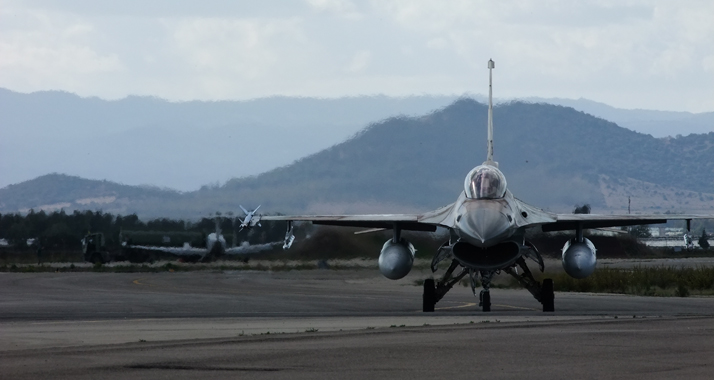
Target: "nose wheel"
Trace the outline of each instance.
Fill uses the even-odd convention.
[[[493,271],[482,271],[470,270],[469,273],[471,286],[474,297],[476,295],[477,284],[479,280],[476,278],[480,276],[480,284],[482,288],[478,296],[479,298],[479,305],[482,309],[483,312],[490,312],[491,310],[490,290],[492,277],[496,273]]]
[[[479,301],[479,306],[482,307],[482,311],[485,312],[490,312],[491,308],[490,291],[485,290],[481,290],[479,297],[480,303]]]

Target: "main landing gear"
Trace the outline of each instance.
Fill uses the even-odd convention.
[[[532,274],[528,268],[523,257],[520,257],[513,266],[505,269],[505,272],[509,274],[518,280],[520,284],[530,292],[536,300],[537,300],[542,304],[544,312],[554,312],[554,294],[553,279],[544,279],[542,284],[535,280]],[[519,266],[522,269],[522,275],[518,270]],[[541,272],[543,269],[541,265]]]
[[[426,279],[423,284],[424,288],[423,295],[423,312],[431,312],[435,311],[435,304],[442,299],[447,292],[465,276],[469,275],[472,290],[475,296],[478,280],[482,288],[479,294],[479,305],[485,313],[491,311],[490,287],[492,278],[499,271],[476,270],[463,267],[453,258],[451,264],[441,279],[437,281],[433,279]],[[522,255],[513,265],[504,269],[505,272],[513,276],[524,287],[542,304],[544,312],[554,312],[554,288],[552,279],[544,279],[542,283],[536,281],[526,264]],[[534,250],[534,258],[539,264],[541,271],[545,268],[538,252]],[[432,265],[432,271],[436,271],[437,258],[441,259],[445,258],[440,249]],[[457,274],[453,276],[457,268],[461,268]],[[532,257],[530,254],[524,256]]]
[[[435,308],[435,304],[442,299],[444,295],[469,272],[464,268],[461,269],[458,275],[452,277],[454,271],[460,264],[454,259],[451,264],[442,278],[442,279],[435,283],[434,279],[426,279],[424,282],[423,305],[423,312],[433,312]],[[432,270],[434,270],[434,266],[432,266]]]

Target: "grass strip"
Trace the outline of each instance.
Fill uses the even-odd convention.
[[[629,294],[645,296],[674,296],[685,297],[691,295],[714,295],[714,268],[702,266],[689,268],[671,267],[662,267],[635,267],[631,269],[621,269],[605,268],[597,269],[594,274],[584,279],[575,279],[564,273],[553,274],[554,283],[556,291],[573,292],[587,292],[606,293]]]

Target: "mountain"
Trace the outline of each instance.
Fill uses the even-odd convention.
[[[543,103],[566,106],[613,122],[620,126],[634,131],[651,135],[655,137],[674,137],[678,135],[686,136],[692,134],[702,134],[714,131],[714,112],[697,113],[635,109],[619,109],[606,104],[584,99],[540,98],[533,97],[521,99],[528,102]]]
[[[0,210],[8,210],[25,212],[32,208],[37,210],[42,209],[48,211],[84,209],[100,209],[106,212],[127,214],[129,209],[140,210],[155,202],[178,201],[182,195],[177,191],[144,186],[127,186],[108,181],[87,180],[79,177],[53,173],[0,189]]]
[[[650,197],[687,193],[682,202],[650,202],[649,211],[714,206],[708,197],[714,182],[714,133],[667,139],[659,139],[622,128],[611,122],[562,106],[516,102],[499,105],[494,111],[495,137],[495,154],[514,194],[527,202],[560,211],[572,209],[574,204],[591,203],[596,209],[625,210],[628,205],[612,201],[609,197],[625,192],[629,179],[652,185]],[[231,180],[223,187],[214,191],[216,198],[230,194],[239,198],[261,202],[252,194],[266,194],[266,208],[317,211],[356,211],[353,202],[372,211],[382,208],[396,212],[405,208],[426,211],[453,201],[461,189],[466,172],[485,159],[486,106],[468,99],[463,99],[442,110],[420,118],[394,118],[371,126],[352,139],[290,165],[255,177]],[[696,192],[698,201],[690,203],[691,192]]]
[[[86,178],[103,179],[131,185],[151,184],[190,192],[208,184],[223,183],[231,178],[257,175],[344,141],[370,124],[398,115],[419,116],[444,107],[456,100],[456,96],[415,96],[400,98],[373,96],[331,99],[277,97],[240,101],[207,101],[171,102],[158,98],[133,96],[111,101],[94,98],[83,98],[66,92],[50,91],[26,94],[0,89],[0,187],[24,181],[52,172],[65,173]],[[693,114],[689,113],[639,110],[624,110],[587,100],[549,99],[530,98],[529,101],[566,105],[631,129],[659,137],[713,131],[714,113]]]
[[[348,140],[279,168],[258,175],[233,179],[221,186],[206,186],[197,191],[182,193],[167,193],[158,197],[146,195],[134,204],[129,196],[121,205],[120,209],[146,216],[203,216],[216,211],[236,211],[240,203],[248,208],[263,204],[261,211],[290,213],[297,212],[337,213],[344,212],[401,212],[426,211],[452,202],[460,192],[467,172],[485,160],[487,107],[470,99],[460,99],[449,106],[421,117],[396,117],[372,124]],[[590,203],[596,213],[627,210],[627,197],[631,198],[633,212],[682,211],[712,212],[714,208],[714,132],[677,138],[659,139],[623,128],[613,123],[567,107],[544,104],[515,102],[498,105],[494,110],[495,154],[514,194],[525,201],[553,211],[568,212],[577,204]],[[0,203],[11,204],[4,199],[23,199],[17,186],[0,189]],[[40,198],[12,207],[25,209],[49,203]],[[58,193],[51,203],[75,202],[79,195],[64,198]],[[105,202],[100,208],[108,210],[114,207],[113,202]],[[0,212],[13,211],[4,205]],[[21,190],[32,193],[31,188]]]
[[[241,101],[208,101],[174,102],[148,97],[132,97],[109,101],[96,98],[84,98],[65,92],[51,91],[22,94],[0,88],[0,187],[19,182],[51,172],[67,173],[87,178],[105,179],[128,184],[150,184],[170,187],[185,191],[198,189],[202,185],[225,181],[231,178],[258,174],[343,141],[370,123],[395,115],[420,115],[445,106],[454,101],[455,97],[418,96],[399,98],[382,96],[328,99],[276,97]]]

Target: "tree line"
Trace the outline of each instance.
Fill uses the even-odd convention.
[[[206,236],[216,230],[216,220],[229,245],[240,224],[240,219],[232,216],[218,216],[211,218],[205,217],[197,221],[163,218],[158,218],[146,221],[140,220],[136,214],[124,215],[115,215],[101,211],[82,211],[76,210],[69,214],[62,210],[49,213],[31,210],[26,214],[12,213],[0,214],[0,239],[4,239],[12,246],[18,249],[28,249],[28,240],[34,245],[49,249],[81,249],[81,240],[86,234],[100,232],[104,234],[107,247],[119,247],[128,234],[140,232],[159,234],[169,234],[173,232],[187,232],[200,233],[204,242]],[[251,244],[255,244],[281,240],[284,236],[285,226],[272,222],[261,222],[262,227],[240,232],[240,241],[247,241]]]

